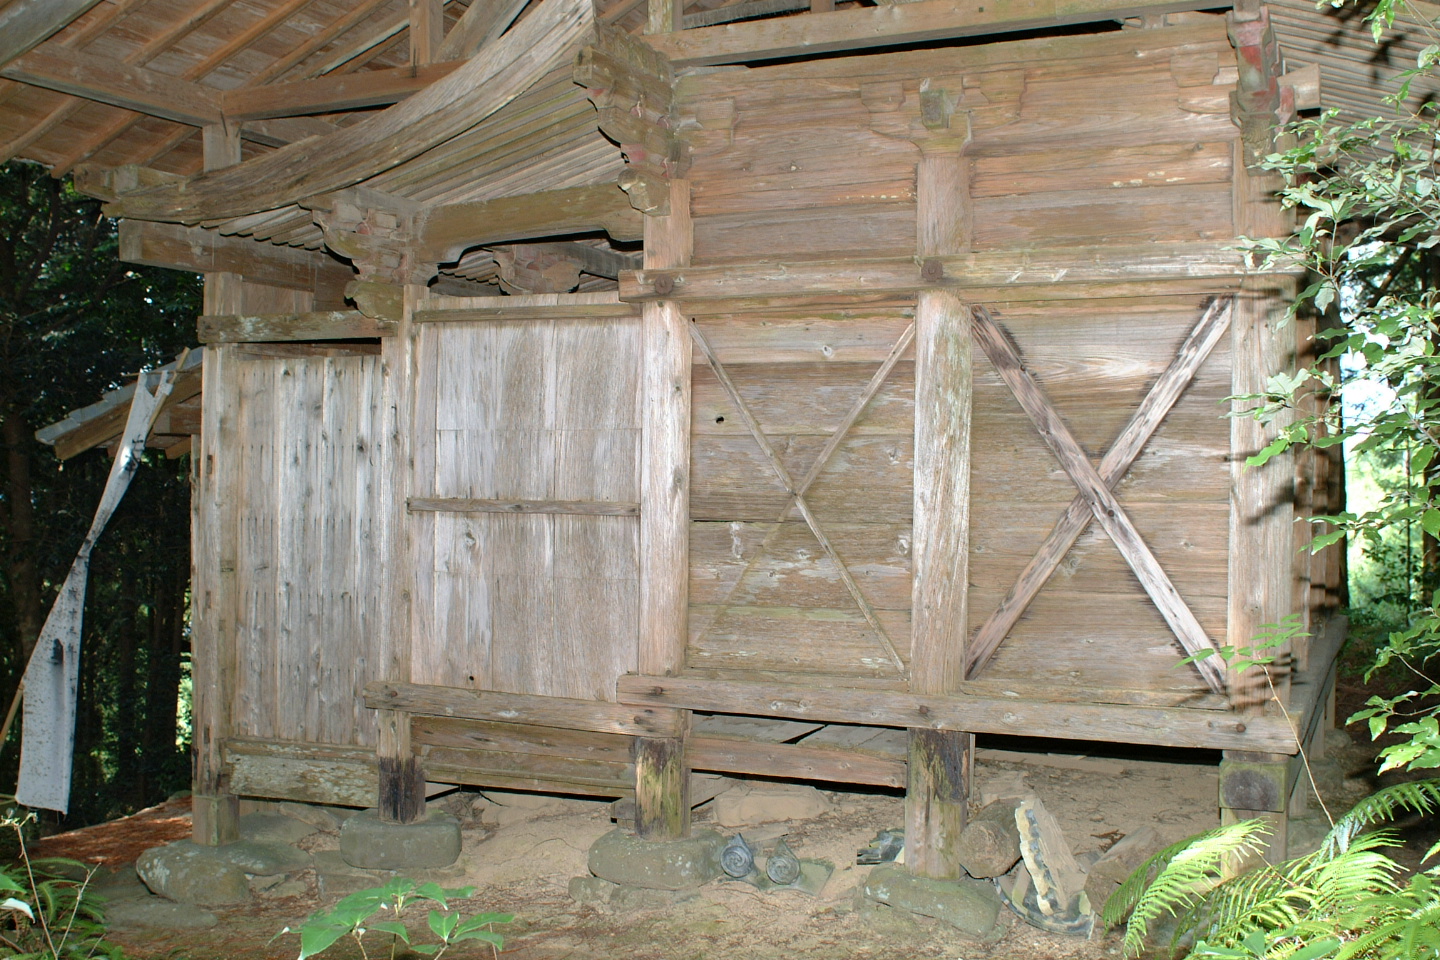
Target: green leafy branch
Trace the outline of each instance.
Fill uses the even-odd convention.
[[[319,955],[347,936],[354,942],[365,960],[370,957],[364,938],[371,931],[391,936],[389,955],[393,960],[401,942],[415,952],[439,958],[457,943],[472,941],[486,942],[497,957],[505,938],[491,929],[492,925],[512,922],[514,915],[488,912],[466,917],[452,910],[449,900],[470,898],[474,892],[474,887],[444,888],[433,882],[418,883],[412,879],[397,877],[380,887],[362,890],[345,897],[328,910],[316,912],[300,926],[300,960]],[[427,927],[439,942],[413,943],[409,928],[402,918],[406,910],[417,904],[435,904],[426,914]],[[277,936],[292,932],[287,926]]]

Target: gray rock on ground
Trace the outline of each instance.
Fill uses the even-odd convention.
[[[909,913],[934,918],[950,925],[969,937],[980,940],[993,940],[1003,934],[1004,928],[1000,921],[1000,898],[992,884],[986,881],[965,878],[957,881],[930,880],[913,876],[902,866],[882,865],[873,869],[863,885],[862,894],[866,899]]]
[[[446,867],[458,861],[461,850],[461,831],[459,822],[455,817],[437,810],[428,812],[424,818],[407,825],[383,821],[376,810],[367,810],[346,820],[340,831],[340,852],[344,861],[351,866],[372,869],[411,870]]]
[[[245,870],[240,866],[215,854],[218,848],[198,846],[187,839],[145,851],[137,860],[136,869],[141,879],[152,892],[180,904],[214,906],[238,903],[249,898],[250,892]]]
[[[594,905],[608,902],[613,892],[619,889],[619,885],[599,877],[593,876],[579,876],[571,878],[568,884],[568,894],[572,900],[581,905]]]
[[[721,876],[720,855],[726,840],[719,834],[710,830],[697,831],[685,839],[666,841],[642,840],[618,828],[606,834],[592,844],[588,857],[589,868],[595,876],[623,885],[658,890],[682,890],[694,888]]]

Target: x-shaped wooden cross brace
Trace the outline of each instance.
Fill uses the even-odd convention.
[[[713,372],[792,501],[794,506],[835,566],[843,583],[881,643],[888,657],[902,677],[906,675],[905,664],[869,602],[808,505],[805,495],[851,428],[877,393],[913,340],[914,324],[908,326],[833,434],[829,438],[804,477],[797,485],[740,394],[703,333],[693,320],[688,324],[692,338],[705,357]],[[758,558],[764,555],[791,510],[788,505],[768,535],[741,572],[721,606],[726,608]]]
[[[1211,301],[1169,367],[1156,382],[1096,470],[1021,361],[1015,349],[983,306],[971,308],[974,336],[1079,491],[994,614],[978,630],[969,647],[967,676],[973,676],[985,665],[1094,516],[1114,542],[1188,655],[1215,648],[1111,491],[1126,472],[1228,328],[1234,298]],[[1218,694],[1224,691],[1224,673],[1213,656],[1195,662],[1207,685]]]

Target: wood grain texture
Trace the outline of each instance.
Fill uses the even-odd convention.
[[[865,696],[839,685],[733,681],[683,677],[661,678],[626,676],[616,685],[621,702],[633,705],[742,712],[752,716],[770,716],[812,721],[1046,737],[1067,739],[1287,753],[1295,750],[1295,736],[1284,718],[1238,717],[1218,711],[1126,705],[1061,703],[1008,697],[926,696],[891,691],[882,696]]]
[[[614,679],[638,665],[640,519],[632,506],[640,502],[640,322],[635,320],[554,319],[421,324],[421,367],[425,379],[418,398],[417,489],[409,513],[422,555],[418,571],[415,681],[511,693],[602,700],[612,699]]]
[[[550,2],[457,71],[396,106],[325,137],[301,141],[238,165],[235,169],[192,179],[177,187],[161,187],[128,196],[112,206],[112,215],[140,219],[188,222],[246,214],[345,187],[411,159],[471,127],[508,103],[573,52],[594,21],[590,2]]]
[[[1245,460],[1265,447],[1287,424],[1292,414],[1283,412],[1269,424],[1244,415],[1231,418],[1232,494],[1231,498],[1228,644],[1237,647],[1251,646],[1266,624],[1277,624],[1293,610],[1292,580],[1296,563],[1304,557],[1294,552],[1292,524],[1295,516],[1294,454],[1282,453],[1260,467],[1247,467]],[[1262,394],[1271,375],[1294,369],[1296,351],[1295,326],[1285,319],[1285,307],[1293,296],[1294,284],[1283,278],[1256,277],[1245,282],[1238,299],[1233,330],[1234,356],[1232,395]],[[1255,237],[1288,235],[1291,214],[1281,210],[1272,193],[1276,185],[1269,175],[1246,168],[1242,146],[1236,145],[1235,232]],[[1240,711],[1259,713],[1272,695],[1262,671],[1251,670],[1229,673],[1232,702]],[[1286,697],[1284,676],[1277,676],[1280,697]]]
[[[675,672],[682,663],[687,635],[688,537],[691,491],[690,439],[692,346],[686,319],[675,304],[662,301],[645,305],[642,326],[642,426],[640,554],[640,641],[638,659],[641,674],[666,675]],[[694,248],[688,181],[673,180],[668,216],[646,218],[645,265],[664,268],[685,266]]]
[[[1160,7],[1134,3],[1129,0],[1073,0],[1066,2],[1023,0],[988,4],[983,10],[946,0],[922,0],[914,3],[844,10],[791,18],[773,19],[680,31],[673,26],[658,30],[652,18],[650,44],[677,64],[694,65],[752,61],[1016,31],[1065,24],[1120,19],[1143,12],[1166,12],[1197,8],[1195,3],[1180,2]]]
[[[1114,489],[1229,327],[1231,302],[1215,301],[1206,310],[1172,363],[1156,382],[1123,431],[1101,461],[1098,472],[1105,483]],[[967,657],[967,675],[978,674],[1091,521],[1090,511],[1084,498],[1077,495],[996,610],[976,632]]]
[[[676,716],[672,711],[643,709],[596,701],[468,689],[447,685],[375,681],[364,687],[364,704],[371,709],[386,709],[415,715],[534,725],[630,736],[671,737],[677,735]]]
[[[971,733],[920,728],[909,730],[908,744],[905,834],[906,838],[906,865],[912,875],[937,880],[957,880],[967,875],[960,863],[962,852],[959,841],[968,819],[969,792],[974,751],[974,737]]]
[[[1046,442],[1087,501],[1093,515],[1119,548],[1185,650],[1192,655],[1214,647],[1208,636],[1124,511],[1029,373],[1025,369],[1013,347],[986,312],[976,309],[972,314],[976,338]],[[1196,666],[1214,691],[1224,689],[1222,676],[1212,658],[1196,661]]]
[[[374,320],[354,310],[282,314],[257,314],[222,316],[203,315],[197,318],[197,337],[201,343],[218,342],[272,342],[375,338],[394,335],[395,325],[392,321]]]
[[[944,270],[945,286],[959,290],[1026,285],[1043,285],[1197,279],[1238,280],[1246,268],[1231,242],[1198,241],[1194,242],[1159,242],[1137,246],[1123,245],[1013,251],[979,251],[971,254],[937,257]],[[923,280],[912,257],[770,262],[690,267],[682,271],[647,269],[621,275],[619,296],[626,301],[643,302],[659,298],[654,285],[663,274],[674,284],[670,298],[684,301],[825,293],[853,295],[912,292],[930,284]]]

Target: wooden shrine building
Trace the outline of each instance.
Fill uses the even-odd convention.
[[[1364,27],[1296,0],[1217,7],[1212,0],[921,0],[917,2],[585,0],[16,0],[0,9],[0,145],[109,200],[125,260],[204,273],[203,378],[176,392],[159,440],[194,460],[195,835],[212,844],[234,837],[237,796],[371,806],[402,822],[422,810],[426,781],[636,798],[638,832],[663,839],[689,830],[689,770],[906,788],[911,869],[951,877],[975,733],[1221,749],[1223,808],[1283,818],[1297,777],[1292,755],[1323,726],[1342,624],[1339,550],[1309,556],[1307,516],[1340,507],[1340,461],[1307,451],[1244,467],[1270,435],[1223,403],[1306,359],[1313,324],[1280,322],[1297,278],[1248,271],[1236,237],[1283,235],[1290,225],[1257,167],[1278,123],[1326,101],[1363,114],[1423,42],[1405,38],[1376,60]],[[1251,638],[1292,613],[1305,624],[1272,679],[1183,656]],[[104,405],[49,434],[65,454],[108,439]]]

